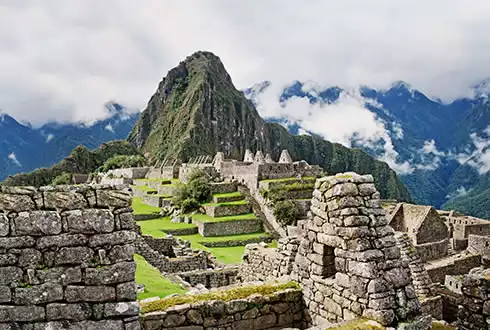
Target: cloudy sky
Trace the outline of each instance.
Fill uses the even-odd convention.
[[[103,103],[114,100],[137,109],[143,107],[166,72],[186,56],[197,50],[210,50],[220,56],[238,88],[244,88],[267,78],[280,87],[295,79],[312,80],[322,85],[356,86],[361,83],[381,88],[396,80],[404,80],[431,96],[448,100],[469,94],[470,86],[490,76],[490,0],[434,0],[428,1],[358,0],[340,1],[312,0],[303,2],[280,0],[257,1],[197,0],[171,1],[163,0],[0,0],[0,109],[19,119],[39,124],[48,120],[68,121],[91,120],[104,116]]]

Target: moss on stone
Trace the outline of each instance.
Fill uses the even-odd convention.
[[[266,284],[255,286],[254,285],[238,287],[226,290],[211,292],[203,294],[193,295],[177,296],[141,304],[141,311],[143,314],[157,311],[164,311],[170,307],[183,304],[191,304],[203,301],[213,300],[228,301],[247,298],[253,294],[260,294],[266,296],[270,295],[276,292],[288,289],[300,289],[299,283],[294,282],[290,282],[286,283],[282,283]]]
[[[385,329],[385,328],[378,324],[376,322],[360,318],[362,319],[356,319],[356,320],[341,324],[341,325],[334,327],[327,328],[327,330],[380,330]]]
[[[433,321],[432,324],[431,329],[434,330],[454,330],[457,328],[451,327],[453,326],[443,324],[437,321]]]

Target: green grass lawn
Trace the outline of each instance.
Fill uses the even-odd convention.
[[[156,192],[157,190],[153,188],[151,188],[145,185],[146,186],[141,186],[141,185],[139,186],[131,186],[131,188],[146,192],[154,192],[154,191]]]
[[[240,192],[236,191],[234,192],[227,193],[213,194],[213,197],[223,198],[230,197],[240,197],[243,195]]]
[[[226,236],[208,237],[203,237],[199,234],[178,236],[185,240],[190,240],[192,248],[211,252],[219,261],[228,264],[237,264],[241,262],[241,258],[244,252],[245,246],[208,248],[200,244],[200,242],[213,242],[227,240],[242,240],[264,236],[265,232],[260,232],[258,233]],[[154,237],[165,237],[168,235],[163,231],[167,228],[168,229],[191,228],[196,226],[192,224],[172,223],[171,224],[169,217],[151,220],[137,221],[141,228],[142,234],[152,235]]]
[[[136,283],[145,285],[145,291],[137,295],[139,300],[157,296],[163,298],[171,294],[181,294],[187,291],[179,285],[170,281],[169,279],[161,275],[159,271],[148,263],[143,257],[135,254],[134,257],[136,264]]]
[[[240,205],[244,205],[249,204],[247,200],[245,199],[241,200],[231,202],[213,203],[207,203],[201,205],[203,206],[229,206]]]
[[[145,204],[141,198],[137,197],[133,197],[132,203],[133,213],[136,214],[145,214],[158,213],[162,210],[160,208],[152,206]]]
[[[256,217],[254,213],[247,213],[249,214],[245,214],[230,216],[216,217],[212,217],[208,215],[204,214],[196,214],[192,216],[194,220],[202,222],[217,222],[230,221],[243,220],[256,219]]]
[[[294,177],[290,177],[291,178],[268,179],[264,180],[260,180],[260,182],[288,182],[290,181],[295,182],[299,181],[298,178]],[[316,180],[316,177],[302,177],[303,182],[304,181],[311,180]]]

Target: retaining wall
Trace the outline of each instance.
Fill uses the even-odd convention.
[[[238,267],[229,267],[225,268],[205,270],[198,270],[187,272],[176,273],[175,275],[179,276],[182,280],[188,283],[192,286],[196,286],[198,284],[202,284],[208,289],[212,288],[216,288],[233,284],[237,282]]]
[[[133,260],[135,232],[135,223],[130,206],[132,197],[129,192],[99,185],[66,186],[36,188],[30,187],[1,187],[0,200],[0,286],[0,329],[112,329],[117,330],[138,329],[139,306],[136,301],[135,264]]]
[[[250,219],[248,220],[219,221],[215,222],[203,222],[195,221],[196,226],[197,224],[199,234],[204,237],[219,236],[237,235],[242,234],[254,233],[258,232],[262,230],[262,222],[258,219]]]
[[[433,283],[437,283],[438,282],[442,284],[444,283],[446,275],[458,275],[468,273],[472,268],[480,266],[481,262],[481,255],[475,254],[462,253],[456,256],[448,257],[447,261],[443,259],[432,264],[426,264],[426,268],[429,275]]]
[[[218,329],[244,329],[251,330],[262,329],[305,328],[303,321],[304,317],[303,313],[304,307],[301,290],[288,289],[265,297],[261,295],[253,295],[246,299],[231,300],[227,302],[221,301],[203,301],[198,303],[181,305],[169,308],[165,311],[149,313],[141,316],[142,330],[185,329],[191,330]]]
[[[444,257],[448,255],[449,239],[443,239],[441,241],[415,245],[415,248],[421,260],[424,262],[437,259]]]
[[[212,205],[204,206],[207,215],[214,217],[230,216],[250,213],[252,208],[250,204],[246,204],[228,205]]]

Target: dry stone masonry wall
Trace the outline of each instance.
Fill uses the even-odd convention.
[[[0,187],[0,329],[109,329],[114,330],[139,329],[138,313],[139,307],[136,301],[135,264],[133,260],[135,232],[135,224],[131,207],[131,194],[127,191],[101,185],[69,187],[65,186],[36,188],[26,187]]]
[[[412,329],[428,329],[431,317],[419,318],[420,305],[411,280],[409,269],[401,262],[399,249],[396,245],[393,229],[389,226],[380,202],[380,194],[376,189],[371,175],[360,176],[354,173],[347,173],[319,179],[315,183],[310,216],[301,234],[300,243],[293,270],[293,274],[303,286],[303,295],[314,325],[327,321],[338,321],[364,317],[374,320],[386,326],[396,326],[405,327],[406,322],[411,324]]]

